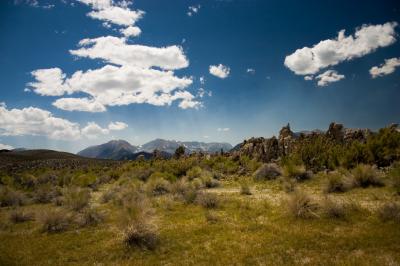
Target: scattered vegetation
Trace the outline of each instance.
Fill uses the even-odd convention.
[[[319,217],[316,211],[318,209],[318,205],[314,202],[313,201],[311,197],[303,191],[299,190],[296,191],[290,195],[288,201],[284,203],[287,207],[288,211],[290,215],[296,218],[315,218]]]
[[[44,211],[38,216],[38,220],[41,226],[42,231],[45,232],[52,233],[56,233],[64,231],[69,227],[71,222],[71,218],[70,214],[63,210],[54,210],[50,210]]]
[[[378,213],[380,217],[383,221],[394,221],[398,223],[400,223],[400,203],[396,202],[390,202],[383,204],[383,205],[378,211]]]

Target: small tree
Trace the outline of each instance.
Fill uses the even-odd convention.
[[[185,153],[185,147],[183,146],[179,146],[175,151],[175,157],[177,158],[181,158]]]

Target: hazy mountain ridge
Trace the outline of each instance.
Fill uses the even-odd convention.
[[[179,146],[184,146],[187,153],[199,152],[200,151],[206,153],[213,153],[221,151],[229,151],[232,149],[232,145],[228,143],[223,143],[213,142],[209,143],[194,141],[188,141],[184,142],[172,140],[156,139],[139,146],[132,146],[129,142],[122,140],[115,140],[99,145],[89,147],[77,153],[78,155],[91,158],[122,160],[130,160],[135,159],[140,155],[144,155],[145,158],[150,158],[154,150],[157,150],[161,152],[163,157],[170,157]]]

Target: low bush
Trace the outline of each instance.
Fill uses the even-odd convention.
[[[71,218],[70,214],[63,210],[49,210],[44,212],[39,215],[38,220],[41,226],[42,232],[55,233],[64,231],[70,226]]]
[[[203,193],[198,193],[198,194],[195,201],[196,201],[196,203],[202,206],[202,207],[210,209],[219,207],[220,203],[220,201],[217,195],[212,193],[208,193],[202,192]]]
[[[210,211],[206,211],[205,214],[205,218],[208,223],[217,223],[219,220],[219,216],[214,212]]]
[[[342,219],[346,218],[348,215],[349,209],[348,209],[346,204],[342,202],[336,201],[331,198],[327,197],[328,198],[325,198],[322,204],[322,209],[324,214],[327,218]]]
[[[169,193],[171,190],[170,184],[167,180],[160,178],[156,178],[158,179],[151,179],[147,182],[146,187],[148,193],[154,196],[157,196]]]
[[[365,165],[361,164],[354,168],[351,173],[354,179],[354,186],[357,187],[361,187],[365,188],[369,186],[383,186],[384,184],[376,169],[377,168],[375,168],[369,165]]]
[[[99,223],[103,222],[104,218],[103,214],[100,213],[97,209],[91,208],[86,208],[78,215],[77,220],[78,225],[82,227],[90,226],[94,226],[99,224]]]
[[[296,218],[304,218],[302,219],[319,217],[316,213],[317,208],[318,210],[318,204],[314,203],[310,196],[304,192],[299,190],[298,190],[294,193],[289,196],[289,200],[285,203],[287,208],[290,215]]]
[[[281,175],[281,171],[278,165],[273,163],[267,163],[262,165],[254,172],[253,177],[257,180],[271,180],[275,179]]]
[[[388,202],[381,206],[381,207],[378,211],[379,217],[380,217],[382,221],[392,221],[399,222],[400,224],[400,203],[396,202]]]
[[[70,188],[65,190],[63,194],[65,206],[66,206],[72,210],[77,211],[78,211],[88,206],[90,199],[90,192],[88,189],[77,187],[72,187]]]
[[[252,195],[252,194],[249,184],[246,182],[242,182],[240,186],[240,194],[243,195]]]
[[[12,223],[20,223],[28,221],[32,221],[34,218],[34,217],[33,213],[27,212],[18,208],[11,211],[9,218]]]
[[[20,191],[12,189],[6,186],[1,186],[0,189],[0,205],[1,207],[12,206],[21,206],[27,203],[27,199],[24,193]]]
[[[123,232],[123,243],[128,247],[137,247],[143,249],[154,250],[159,242],[159,237],[158,228],[154,224],[144,220],[135,220],[127,225]]]
[[[327,193],[341,192],[345,192],[351,189],[352,183],[350,179],[342,175],[341,173],[335,172],[336,173],[331,173],[327,175],[326,176],[326,183],[324,188],[324,192]]]
[[[293,192],[295,191],[297,183],[295,180],[287,177],[281,177],[280,180],[281,186],[284,191],[288,193]]]
[[[283,169],[283,175],[286,177],[292,178],[297,180],[300,181],[306,180],[311,178],[311,172],[307,171],[304,165],[297,165],[291,162],[288,162],[284,164]]]
[[[388,174],[388,176],[390,179],[393,187],[398,195],[400,195],[400,162],[398,162],[392,166]]]
[[[55,198],[61,195],[61,194],[58,188],[47,184],[46,185],[42,185],[35,189],[34,193],[33,194],[33,198],[36,203],[40,203],[43,204],[52,202]]]
[[[203,170],[198,166],[195,166],[193,167],[186,172],[186,177],[190,180],[196,179],[197,178],[201,178]]]

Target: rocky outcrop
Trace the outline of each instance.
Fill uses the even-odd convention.
[[[295,135],[291,130],[290,125],[288,122],[287,126],[282,127],[282,128],[279,133],[279,155],[284,155],[282,156],[289,154],[292,150],[294,146],[295,140]]]
[[[344,137],[344,129],[343,124],[340,124],[333,122],[329,125],[329,127],[326,133],[326,136],[334,140],[339,141],[343,141]]]
[[[261,138],[252,138],[243,142],[240,147],[239,150],[235,151],[236,155],[243,156],[243,155],[248,156],[264,162],[268,162],[279,157],[279,143],[277,137],[267,138],[259,137]]]

